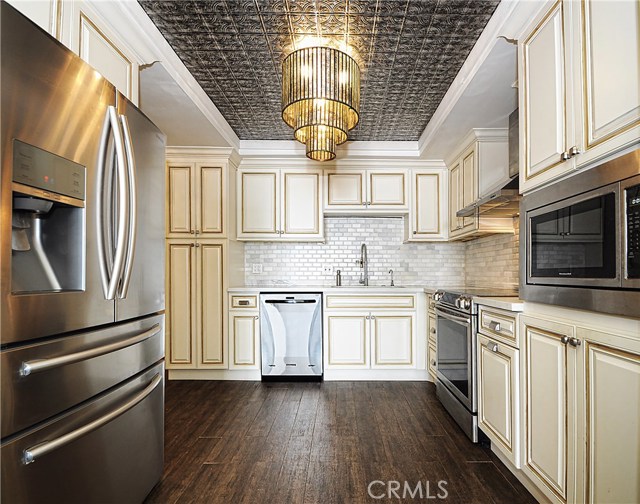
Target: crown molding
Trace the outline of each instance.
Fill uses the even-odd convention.
[[[505,37],[509,39],[516,39],[521,36],[523,30],[530,21],[534,13],[540,9],[541,2],[517,0],[502,0],[471,51],[422,134],[418,142],[418,151],[423,155],[445,121],[490,53],[499,37]]]
[[[200,147],[188,146],[167,146],[165,152],[167,161],[188,161],[193,159],[206,160],[212,162],[231,163],[237,167],[240,163],[241,159],[238,153],[235,149],[228,147],[210,147],[204,146]]]
[[[167,71],[176,82],[232,148],[238,149],[240,140],[229,124],[180,59],[136,0],[105,1],[95,0],[84,0],[89,3],[122,38],[127,41],[130,47],[135,48],[134,53],[139,59],[140,66],[159,61],[163,64]],[[117,26],[113,26],[114,19],[118,21]]]

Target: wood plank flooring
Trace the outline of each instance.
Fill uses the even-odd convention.
[[[162,480],[147,498],[146,503],[239,503],[312,504],[394,502],[440,502],[460,504],[504,504],[533,503],[537,502],[486,447],[470,443],[437,400],[433,384],[424,382],[359,382],[279,383],[205,381],[169,381],[166,388],[165,469]],[[437,499],[440,480],[448,494],[446,499]],[[373,496],[385,494],[384,498],[373,498],[368,493],[369,483],[378,480],[371,488]],[[398,498],[388,490],[396,485],[390,482],[399,482]],[[405,480],[410,491],[402,496]]]

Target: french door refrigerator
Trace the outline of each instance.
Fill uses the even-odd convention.
[[[163,461],[164,348],[164,134],[95,70],[3,1],[0,5],[1,73],[1,168],[0,249],[1,481],[1,502],[141,502],[160,478]]]

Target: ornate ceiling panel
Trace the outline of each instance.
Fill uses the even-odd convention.
[[[360,123],[350,134],[351,140],[417,140],[426,126],[498,4],[500,0],[251,0],[165,1],[138,0],[163,35],[241,139],[293,139],[293,132],[281,120],[281,62],[306,36],[345,41],[360,64],[362,77]]]

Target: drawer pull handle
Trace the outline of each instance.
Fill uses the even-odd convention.
[[[48,359],[40,359],[23,362],[19,370],[20,376],[27,376],[33,373],[51,369],[96,357],[119,350],[124,348],[141,342],[155,335],[162,330],[160,324],[156,324],[149,329],[139,334],[121,341],[78,352]]]
[[[243,306],[248,306],[250,304],[248,300],[239,300],[238,303],[238,305]]]
[[[497,343],[496,345],[495,342],[491,348],[491,351],[495,353],[497,353],[499,352],[499,348]]]
[[[134,407],[148,397],[155,389],[162,380],[162,374],[156,374],[148,385],[134,397],[110,412],[99,418],[79,428],[50,441],[46,441],[24,450],[22,456],[22,464],[27,465],[33,463],[40,457],[45,455],[76,440],[85,435],[105,425]]]
[[[499,322],[493,321],[492,320],[489,324],[489,328],[494,331],[498,332],[501,330],[501,326]]]

